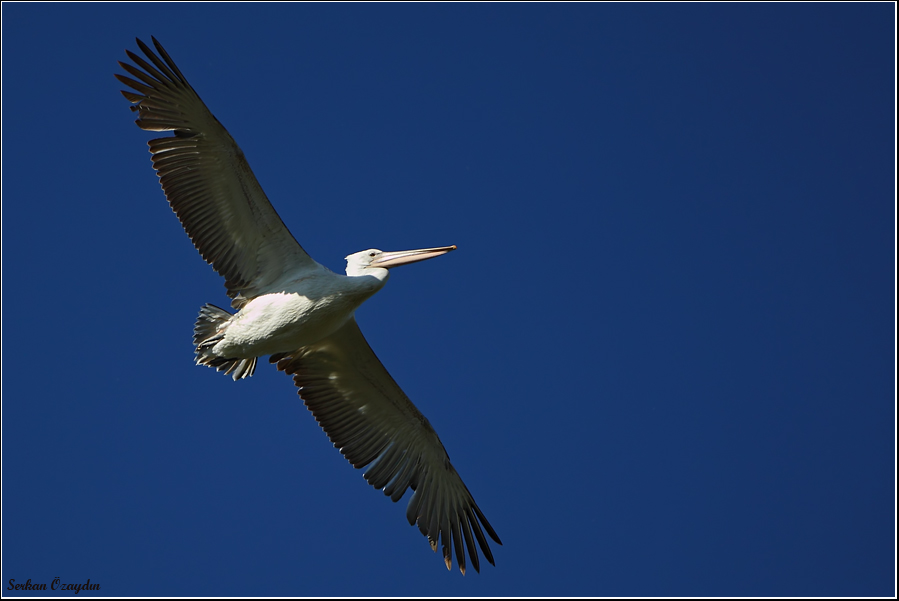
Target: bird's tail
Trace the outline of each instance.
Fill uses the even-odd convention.
[[[224,337],[223,332],[225,327],[231,318],[232,314],[216,306],[208,303],[202,307],[194,328],[193,342],[196,348],[196,363],[208,366],[232,375],[234,381],[253,375],[256,366],[257,358],[225,358],[217,356],[212,353],[212,348]]]

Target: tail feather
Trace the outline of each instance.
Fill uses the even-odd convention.
[[[233,315],[218,307],[208,303],[202,307],[194,328],[193,342],[196,348],[196,364],[207,365],[232,376],[234,381],[253,375],[258,358],[227,358],[214,355],[212,349],[218,341],[222,340],[224,336],[223,331]]]

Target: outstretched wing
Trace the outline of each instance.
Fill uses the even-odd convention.
[[[340,330],[316,344],[288,353],[273,355],[270,359],[282,371],[293,376],[301,397],[336,448],[357,468],[369,466],[364,476],[373,487],[381,489],[396,503],[410,487],[415,491],[408,504],[406,515],[410,525],[417,524],[435,552],[440,541],[447,569],[451,569],[453,547],[463,575],[466,567],[465,547],[475,569],[479,572],[479,560],[475,540],[488,561],[493,564],[494,560],[482,528],[497,543],[502,544],[453,466],[435,431],[385,369],[364,338],[353,317]]]
[[[159,56],[138,38],[137,43],[150,62],[127,50],[127,55],[138,67],[119,61],[120,66],[138,80],[116,74],[119,80],[137,92],[122,91],[123,95],[135,105],[130,108],[139,113],[138,127],[150,131],[173,131],[175,136],[153,139],[149,144],[153,164],[169,203],[201,255],[226,281],[225,285],[236,306],[294,273],[320,267],[298,244],[275,211],[252,172],[241,150],[227,131],[211,113],[157,40],[152,39]]]

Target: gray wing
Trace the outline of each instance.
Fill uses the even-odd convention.
[[[293,352],[274,355],[269,359],[282,371],[293,376],[301,397],[336,448],[357,468],[369,466],[363,476],[375,488],[381,489],[396,503],[410,487],[414,491],[405,513],[410,525],[417,524],[435,552],[440,540],[446,567],[451,570],[453,547],[461,573],[465,573],[466,559],[464,550],[466,546],[474,569],[479,572],[479,560],[475,540],[488,561],[493,564],[494,560],[481,526],[495,542],[502,544],[453,466],[435,431],[385,369],[364,338],[352,317],[346,325],[326,339]]]
[[[153,164],[169,203],[201,255],[226,281],[225,285],[235,307],[296,272],[319,268],[292,236],[270,203],[252,172],[242,152],[228,132],[211,113],[160,44],[153,38],[158,56],[138,38],[137,43],[150,62],[126,50],[127,55],[139,68],[123,62],[118,64],[139,81],[117,74],[118,80],[138,92],[122,91],[123,95],[134,104],[131,109],[139,113],[138,127],[150,131],[173,131],[175,136],[153,139],[149,144]]]

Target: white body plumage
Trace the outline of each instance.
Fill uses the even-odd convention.
[[[389,272],[385,269],[371,269],[374,273],[355,276],[345,276],[323,269],[299,280],[285,285],[282,291],[257,296],[245,304],[240,311],[231,318],[222,331],[223,338],[208,350],[220,358],[250,358],[291,351],[317,342],[337,331],[350,319],[361,304],[384,286]]]

